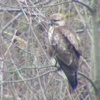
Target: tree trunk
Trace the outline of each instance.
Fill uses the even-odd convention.
[[[93,57],[93,64],[95,68],[95,84],[97,88],[97,91],[95,91],[96,93],[96,100],[100,100],[100,0],[93,0],[93,5],[96,10],[93,14],[92,12],[92,23],[93,27],[92,25],[93,33],[92,35],[93,39],[92,37],[93,41],[93,55],[92,53]]]

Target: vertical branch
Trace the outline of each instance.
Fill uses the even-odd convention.
[[[3,83],[3,68],[4,70],[3,65],[3,61],[1,57],[0,58],[0,83]],[[1,100],[3,100],[3,84],[1,84],[0,89],[1,95],[0,93]]]
[[[92,27],[93,31],[92,29],[93,33],[92,31],[93,35],[92,33],[93,38],[92,36],[93,42],[93,55],[92,53],[93,57],[93,62],[95,69],[95,85],[96,85],[98,90],[96,96],[96,100],[100,100],[100,28],[99,30],[100,26],[99,28],[100,24],[99,22],[100,18],[99,20],[100,12],[100,8],[99,10],[100,5],[100,1],[98,0],[93,0],[93,5],[96,10],[96,12],[92,13]]]

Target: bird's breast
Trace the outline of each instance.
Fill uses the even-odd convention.
[[[53,37],[54,28],[52,27],[50,27],[48,32],[48,36],[49,42],[51,42]]]

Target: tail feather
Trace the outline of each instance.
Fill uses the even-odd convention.
[[[76,89],[77,85],[78,85],[77,74],[77,69],[78,67],[73,64],[69,66],[66,65],[61,59],[57,58],[57,60],[61,68],[64,72],[67,77],[68,80],[70,85],[71,85],[71,86],[73,90]],[[73,68],[73,66],[74,66],[74,67]]]
[[[72,74],[68,73],[70,74],[67,74],[67,76],[69,83],[74,91],[74,88],[75,90],[78,84],[77,76],[77,72],[76,72]]]

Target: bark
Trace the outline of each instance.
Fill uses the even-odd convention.
[[[97,88],[96,92],[95,90],[96,94],[96,100],[100,100],[100,0],[93,0],[93,6],[96,10],[96,11],[92,13],[92,25],[93,33],[92,31],[93,35],[92,33],[93,45],[93,55],[92,53],[93,57],[93,63],[95,70],[95,84]]]

